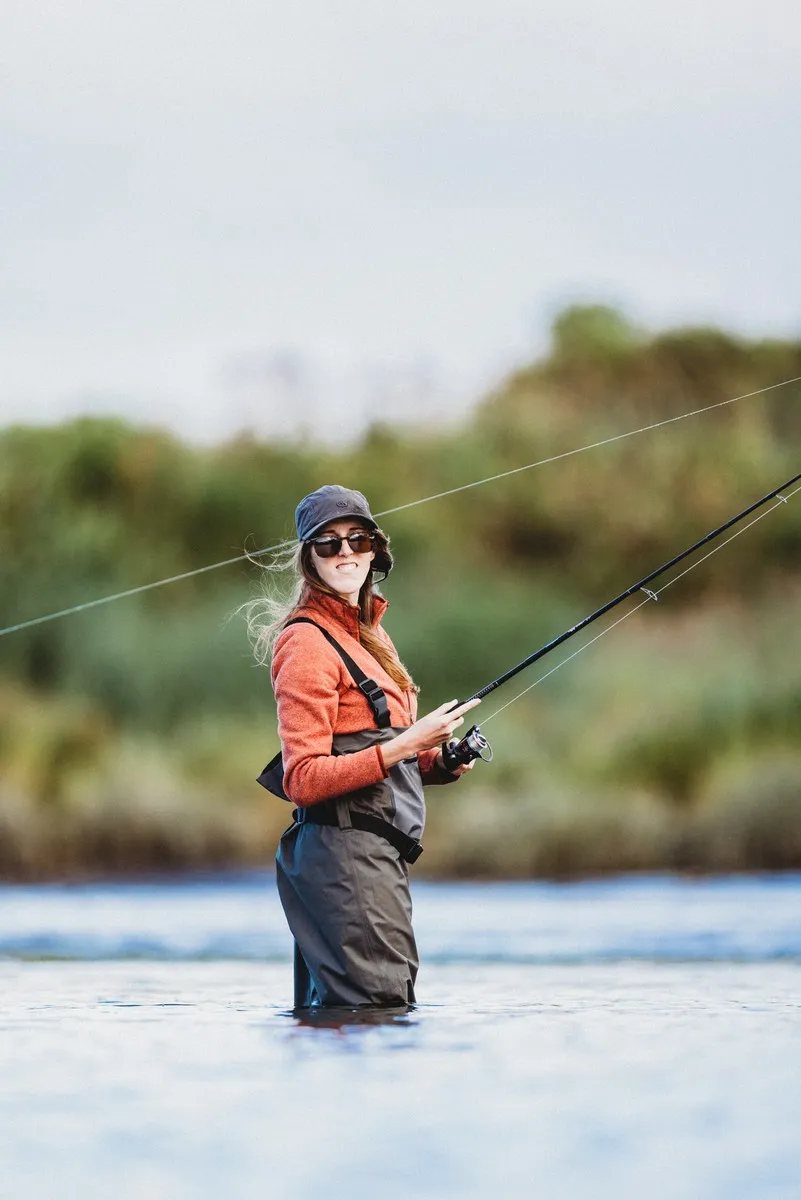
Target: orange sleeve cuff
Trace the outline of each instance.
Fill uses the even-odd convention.
[[[376,744],[375,748],[376,750],[383,778],[388,778],[389,772],[386,766],[382,749],[380,744]]]

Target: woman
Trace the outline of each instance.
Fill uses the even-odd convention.
[[[417,721],[415,687],[381,622],[388,603],[373,586],[376,572],[384,579],[393,565],[386,535],[380,530],[362,493],[327,484],[304,498],[295,510],[298,544],[291,561],[297,577],[294,597],[282,611],[273,606],[271,624],[255,626],[258,655],[263,662],[270,650],[282,753],[284,795],[296,805],[295,821],[281,838],[276,861],[278,891],[295,943],[295,1006],[401,1006],[413,1002],[418,960],[411,919],[407,864],[418,855],[425,814],[422,784],[451,782],[474,764],[450,772],[444,769],[440,748],[479,701],[449,702]]]

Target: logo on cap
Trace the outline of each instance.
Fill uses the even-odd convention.
[[[341,500],[336,502],[336,507],[340,509],[346,509],[348,506],[348,502]]]

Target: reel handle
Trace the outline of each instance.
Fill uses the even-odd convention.
[[[454,774],[459,766],[466,765],[474,759],[481,759],[486,762],[492,761],[493,755],[492,749],[488,741],[481,733],[479,725],[474,725],[461,740],[453,740],[442,744],[441,750],[444,768]]]

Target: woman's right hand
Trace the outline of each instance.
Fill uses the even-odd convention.
[[[460,705],[454,700],[448,701],[419,720],[391,741],[382,743],[382,752],[387,768],[396,763],[421,751],[438,747],[452,737],[455,730],[463,724],[465,714],[481,703],[480,699],[471,699]]]

